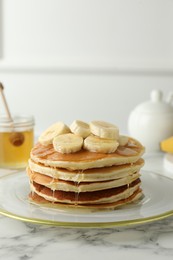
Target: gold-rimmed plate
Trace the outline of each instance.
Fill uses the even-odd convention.
[[[31,204],[28,199],[29,187],[29,181],[25,172],[17,172],[0,178],[0,214],[23,221],[34,223],[43,224],[66,227],[102,227],[125,226],[150,222],[162,219],[167,217],[173,215],[173,180],[149,171],[142,171],[142,175],[141,177],[144,196],[139,202],[127,205],[118,209],[109,211],[92,211],[62,208],[53,208]]]

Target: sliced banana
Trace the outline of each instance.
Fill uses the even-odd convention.
[[[105,153],[114,153],[119,145],[119,143],[114,139],[115,140],[111,139],[99,138],[100,137],[89,135],[84,141],[84,149],[88,150],[92,152]]]
[[[74,153],[81,150],[81,149],[83,145],[83,138],[79,136],[72,133],[70,133],[66,134],[60,135],[54,138],[53,143],[54,149],[59,152],[65,154]]]
[[[107,122],[101,121],[93,121],[90,123],[90,127],[91,133],[101,138],[111,139],[115,139],[118,140],[119,136],[119,131],[118,127],[114,125]]]
[[[85,138],[90,135],[91,131],[90,133],[90,129],[89,124],[88,124],[84,122],[79,120],[75,120],[70,126],[71,132],[84,138]]]
[[[46,130],[41,134],[38,140],[40,143],[46,146],[47,145],[52,144],[53,140],[56,136],[58,136],[62,134],[69,133],[70,131],[69,127],[62,122],[58,122],[52,125]]]
[[[129,139],[128,136],[120,135],[118,141],[120,146],[125,146],[128,142]]]

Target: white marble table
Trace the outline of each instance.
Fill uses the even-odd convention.
[[[160,221],[153,222],[148,224],[142,224],[128,227],[104,228],[93,229],[89,228],[65,228],[50,226],[26,223],[3,216],[0,216],[0,259],[5,260],[26,260],[30,259],[34,260],[55,259],[69,259],[73,260],[80,259],[85,260],[92,259],[107,260],[118,259],[139,260],[154,259],[158,260],[163,259],[173,259],[173,216]],[[156,172],[167,175],[170,175],[163,169],[162,155],[148,155],[146,158],[146,162],[145,169],[152,169]]]

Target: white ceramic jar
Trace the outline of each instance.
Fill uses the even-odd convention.
[[[136,107],[130,114],[128,122],[128,126],[129,134],[135,138],[142,142],[145,147],[147,152],[156,152],[160,150],[160,142],[165,139],[173,136],[173,106],[171,105],[173,97],[173,95],[171,92],[167,101],[163,101],[163,93],[158,90],[153,90],[151,93],[151,97],[150,101],[141,104]]]

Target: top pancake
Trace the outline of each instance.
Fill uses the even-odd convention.
[[[103,153],[97,153],[88,151],[83,149],[79,152],[68,154],[63,154],[58,152],[54,150],[53,145],[44,146],[38,142],[34,147],[31,152],[31,158],[34,162],[43,164],[47,166],[62,168],[73,170],[84,170],[88,169],[105,167],[115,165],[119,165],[133,163],[137,161],[143,154],[145,149],[144,148],[139,141],[129,137],[129,141],[127,145],[123,147],[119,146],[116,152],[107,154]]]

